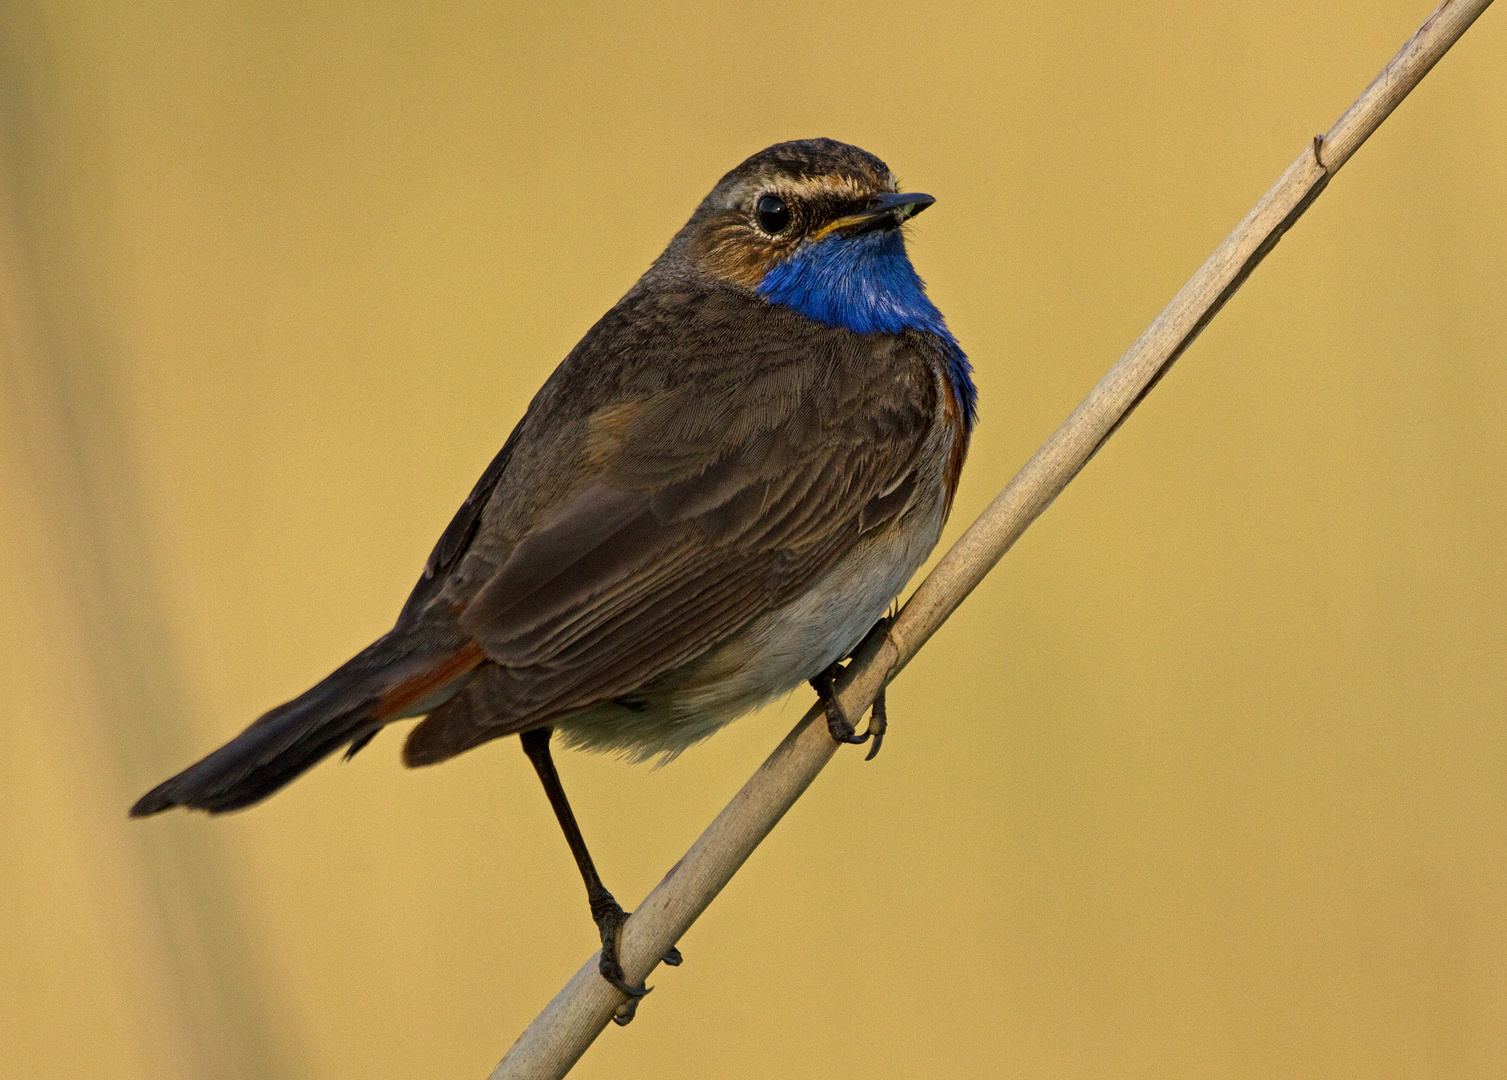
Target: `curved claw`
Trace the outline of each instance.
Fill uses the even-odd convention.
[[[620,965],[613,960],[614,972],[610,975],[606,969],[606,960],[599,963],[599,971],[606,980],[627,997],[614,1014],[613,1021],[617,1026],[627,1026],[635,1017],[638,1003],[655,988],[646,986],[641,987],[633,987],[627,984]],[[677,947],[672,946],[660,960],[668,966],[679,966],[683,961],[683,957]]]
[[[870,732],[866,731],[861,734],[856,733],[856,729],[842,717],[847,727],[836,726],[835,730],[832,719],[829,715],[829,733],[835,741],[841,744],[856,745],[861,745],[869,741]]]
[[[646,985],[635,987],[627,983],[622,967],[618,961],[604,956],[599,962],[599,972],[604,979],[620,992],[632,999],[641,999],[654,989]]]
[[[830,736],[839,744],[861,745],[873,738],[873,745],[864,760],[871,760],[879,753],[887,728],[887,715],[885,688],[881,687],[872,704],[869,723],[860,735],[847,716],[835,693],[834,686],[836,676],[842,669],[841,664],[835,664],[810,681],[826,714]]]
[[[887,729],[887,710],[885,692],[886,688],[882,686],[872,703],[869,723],[864,737],[873,734],[873,745],[866,756],[865,761],[873,760],[879,752]]]
[[[835,742],[842,744],[860,745],[869,740],[870,730],[858,735],[855,727],[848,718],[834,691],[835,678],[843,669],[841,663],[835,663],[809,682],[816,692],[827,718],[829,733]]]
[[[599,960],[599,973],[603,979],[628,998],[627,1009],[620,1009],[615,1019],[621,1026],[631,1021],[638,1001],[653,989],[647,985],[635,986],[628,983],[618,957],[618,949],[622,928],[629,916],[604,889],[592,902],[592,917],[597,924],[601,940],[601,952]]]
[[[602,949],[599,961],[599,975],[627,998],[614,1017],[614,1021],[622,1027],[633,1019],[638,1002],[654,989],[646,984],[639,986],[629,984],[617,955],[620,933],[630,914],[624,911],[608,896],[594,905],[593,917],[598,921],[602,942]],[[684,959],[677,947],[671,946],[660,960],[668,966],[679,966]]]

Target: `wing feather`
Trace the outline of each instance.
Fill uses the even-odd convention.
[[[491,662],[475,686],[476,707],[457,708],[457,724],[469,733],[424,731],[421,758],[550,721],[554,717],[627,695],[686,663],[812,586],[864,533],[902,516],[914,501],[932,428],[942,414],[933,367],[920,348],[800,324],[800,338],[774,343],[757,335],[681,330],[674,337],[686,352],[673,361],[652,355],[652,341],[641,335],[597,371],[590,355],[575,356],[553,377],[519,429],[526,436],[504,476],[472,499],[491,500],[484,527],[512,541],[486,549],[469,564],[452,547],[470,541],[484,508],[462,509],[431,560],[481,574],[459,599],[461,627],[479,642]],[[581,431],[590,468],[562,481],[560,452],[573,431]],[[611,327],[582,345],[611,351]],[[581,411],[581,387],[594,380],[594,409]]]

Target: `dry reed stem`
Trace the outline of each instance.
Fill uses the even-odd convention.
[[[871,635],[840,684],[839,697],[849,716],[861,716],[880,688],[894,677],[1091,458],[1319,194],[1334,174],[1476,19],[1492,0],[1445,0],[1327,133],[1314,139],[1092,391],[955,544],[916,591],[885,635]],[[836,748],[814,705],[635,912],[622,931],[621,960],[629,982],[640,982],[692,924],[835,753]],[[495,1069],[489,1080],[554,1080],[565,1075],[624,1004],[624,997],[599,976],[595,954],[531,1023]]]

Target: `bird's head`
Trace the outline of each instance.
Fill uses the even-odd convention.
[[[726,175],[703,201],[677,241],[678,254],[703,274],[795,310],[817,321],[861,332],[898,332],[909,327],[951,336],[908,259],[900,226],[935,201],[930,195],[898,192],[894,176],[880,159],[856,147],[826,138],[779,143],[754,155]]]

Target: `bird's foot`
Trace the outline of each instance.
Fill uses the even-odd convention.
[[[609,893],[592,900],[592,916],[598,927],[602,944],[598,971],[604,979],[627,997],[627,1001],[621,1005],[613,1019],[620,1026],[625,1026],[633,1020],[638,1002],[653,989],[647,985],[633,986],[628,983],[618,956],[622,929],[629,916]],[[672,946],[661,959],[667,966],[679,966],[684,960],[678,948]]]
[[[817,694],[826,716],[830,735],[839,744],[862,744],[868,740],[870,734],[857,735],[855,726],[848,718],[834,690],[835,678],[844,670],[841,664],[836,662],[811,680],[810,684]]]
[[[860,734],[848,718],[835,693],[834,684],[836,677],[843,669],[841,664],[835,663],[811,681],[826,715],[830,735],[836,743],[859,745],[873,739],[873,745],[864,760],[871,760],[877,755],[887,729],[887,714],[884,688],[880,689],[872,704],[869,723],[865,731]]]
[[[599,930],[601,941],[599,972],[605,980],[631,999],[641,998],[651,991],[647,986],[634,987],[627,982],[618,955],[621,933],[628,915],[612,896],[604,892],[602,896],[593,898],[591,905],[592,916]]]

